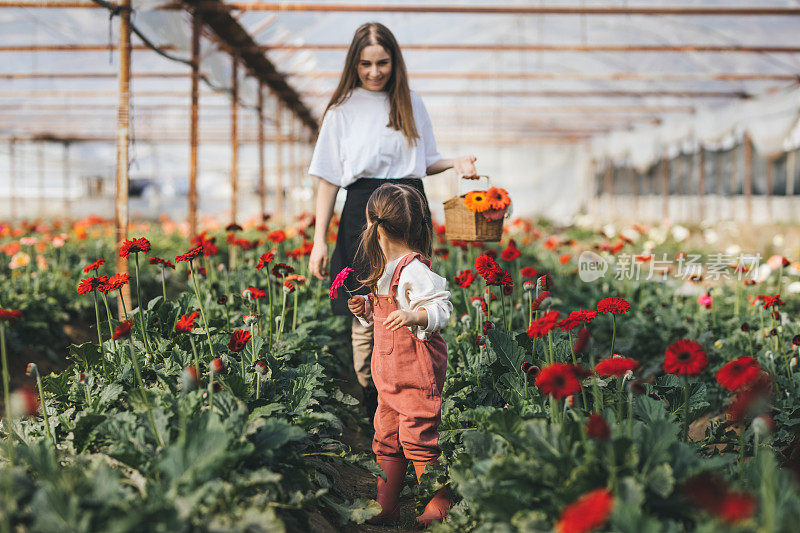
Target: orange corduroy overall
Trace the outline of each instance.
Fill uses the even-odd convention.
[[[374,421],[375,434],[373,442],[373,451],[376,455],[403,457],[413,461],[427,462],[437,458],[440,454],[438,443],[438,428],[441,418],[441,393],[444,382],[447,364],[447,346],[439,332],[432,333],[427,340],[421,340],[407,327],[402,327],[395,331],[388,331],[384,325],[387,316],[397,308],[397,293],[400,275],[404,267],[417,258],[430,268],[430,262],[419,253],[406,255],[397,265],[393,274],[388,295],[372,294],[374,330],[375,341],[371,365],[373,379],[378,391],[378,406]]]

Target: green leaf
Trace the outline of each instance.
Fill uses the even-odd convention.
[[[255,434],[250,437],[257,450],[262,451],[276,450],[290,441],[305,439],[306,432],[298,426],[294,426],[283,420],[277,419],[268,419],[258,430]]]
[[[648,473],[645,481],[648,488],[663,498],[667,498],[672,493],[675,483],[671,467],[668,463],[664,463],[652,469]]]
[[[322,501],[337,512],[343,525],[353,521],[357,524],[361,524],[381,512],[381,506],[374,500],[358,499],[351,503],[348,501],[342,504],[338,504],[331,498],[327,496],[323,496]]]
[[[97,346],[89,342],[78,345],[70,345],[68,349],[68,358],[82,364],[83,367],[86,368],[100,361],[100,353]]]
[[[521,371],[521,366],[526,357],[526,353],[523,348],[518,345],[513,336],[507,332],[500,329],[494,328],[487,333],[488,347],[490,352],[495,355],[498,362],[502,364],[507,371],[519,374]]]

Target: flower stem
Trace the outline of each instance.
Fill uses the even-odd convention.
[[[2,358],[2,369],[3,391],[4,404],[6,413],[6,417],[8,417],[8,411],[10,404],[9,400],[10,394],[10,377],[8,369],[5,335],[5,324],[0,320],[0,355]]]
[[[165,269],[163,265],[161,265],[161,278],[162,292],[163,300],[166,301],[167,299],[166,295],[165,280]]]
[[[104,376],[106,373],[105,355],[104,353],[100,328],[100,324],[99,309],[97,301],[96,291],[93,291],[93,296],[96,318],[96,324],[98,337],[99,349]]]
[[[282,305],[281,319],[278,331],[276,337],[276,342],[279,341],[282,332],[284,327],[285,318],[286,302],[286,294],[287,293],[283,292]]]
[[[689,386],[688,379],[685,375],[683,378],[684,382],[684,414],[682,432],[682,439],[684,442],[688,442],[689,413]]]
[[[615,340],[615,335],[616,331],[615,324],[615,318],[614,314],[611,314],[612,326],[612,333],[611,352],[611,356],[612,358],[614,354]]]
[[[190,260],[190,273],[192,280],[195,293],[206,333],[212,358],[216,357],[210,335],[210,333],[204,310],[204,307],[200,297],[196,279],[192,263]]]
[[[202,380],[201,379],[201,371],[199,359],[198,354],[194,340],[192,334],[188,333],[193,353],[195,367],[197,375],[198,381]]]
[[[106,309],[108,321],[108,325],[110,334],[110,338],[112,343],[114,347],[114,352],[118,360],[119,356],[117,348],[117,343],[113,338],[114,334],[113,329],[111,324],[112,318],[106,295],[103,293],[101,293],[102,298]]]
[[[145,346],[148,353],[152,353],[152,350],[150,346],[146,328],[145,314],[143,305],[144,303],[141,296],[139,277],[138,251],[135,254],[135,267],[137,290],[137,296],[140,322]]]
[[[299,291],[296,287],[294,294],[293,311],[293,322],[292,331],[295,331],[297,322],[298,301],[298,297]]]
[[[47,411],[47,404],[45,398],[43,394],[43,389],[41,381],[41,376],[38,371],[36,373],[37,385],[42,408],[42,411],[45,423],[45,426],[48,437],[51,441],[55,450],[56,446],[56,442],[50,427],[49,418]]]
[[[137,358],[132,343],[129,346],[129,350],[130,358],[132,363],[139,388],[140,394],[144,403],[152,430],[160,447],[165,447],[165,445],[155,423],[150,404],[146,393]]]

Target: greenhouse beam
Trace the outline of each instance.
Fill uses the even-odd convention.
[[[191,240],[198,234],[198,223],[197,216],[198,200],[197,179],[198,147],[199,98],[200,58],[200,37],[202,30],[202,20],[197,14],[192,14],[192,26],[191,49],[192,56],[190,120],[190,148],[189,169],[188,212],[190,235]]]
[[[276,98],[275,117],[276,139],[276,204],[275,209],[276,219],[281,223],[284,219],[284,210],[283,165],[283,127],[282,114],[283,106],[281,100]]]
[[[264,87],[262,82],[259,82],[257,98],[258,97],[257,111],[258,125],[258,137],[257,141],[258,159],[258,185],[259,207],[261,221],[266,213],[266,194],[265,171],[264,142]]]
[[[231,91],[231,170],[231,222],[236,223],[238,206],[238,148],[239,150],[237,121],[238,115],[238,104],[237,106],[239,82],[238,81],[238,58],[236,54],[232,54]],[[234,267],[233,262],[230,267]]]

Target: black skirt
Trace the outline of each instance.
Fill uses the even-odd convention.
[[[349,266],[354,269],[345,282],[345,287],[354,294],[368,294],[370,290],[358,282],[357,278],[363,278],[367,273],[367,264],[365,258],[356,256],[360,238],[366,227],[366,205],[371,194],[384,183],[397,183],[411,186],[419,190],[426,199],[427,221],[431,220],[422,180],[418,178],[385,179],[381,178],[361,178],[346,188],[347,192],[344,206],[342,212],[335,247],[331,257],[330,266],[330,277],[332,281],[343,268]],[[352,316],[346,304],[351,295],[343,288],[339,288],[336,298],[331,300],[332,312],[336,315]]]

